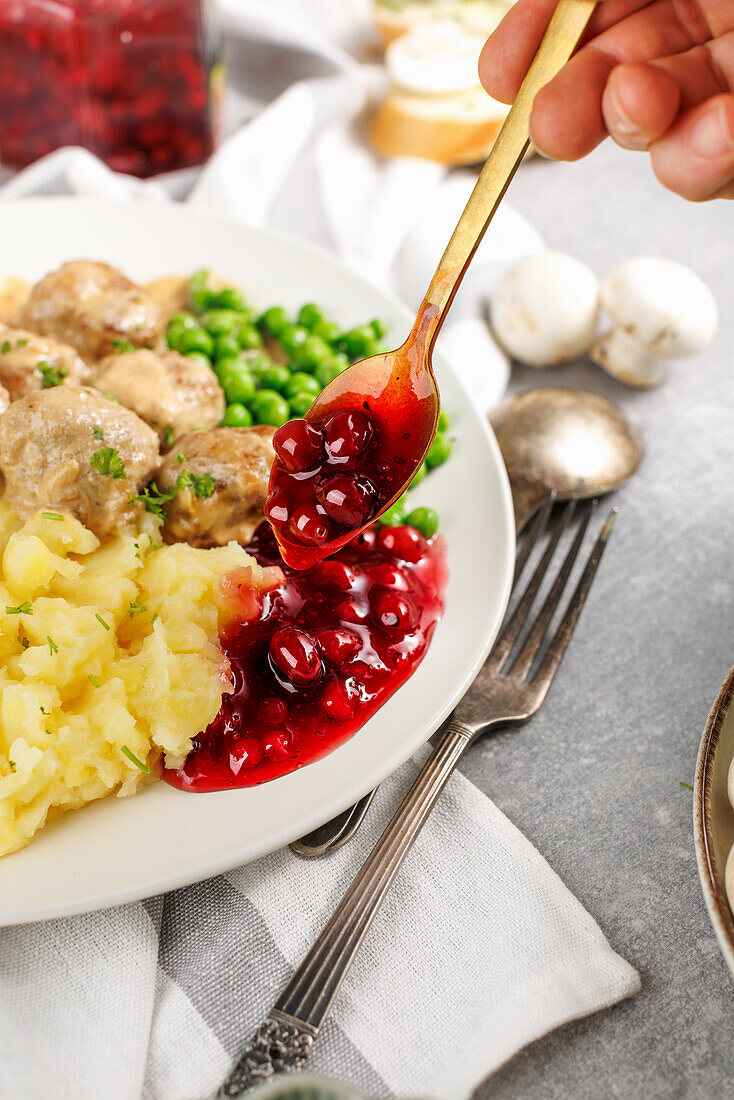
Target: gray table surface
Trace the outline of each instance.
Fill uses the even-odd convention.
[[[669,256],[694,267],[714,290],[722,314],[718,341],[696,361],[675,364],[664,387],[641,393],[622,386],[586,362],[547,372],[515,370],[512,388],[558,383],[593,390],[620,404],[643,433],[647,453],[640,474],[616,496],[621,510],[614,536],[561,673],[538,717],[527,727],[474,745],[462,769],[536,845],[570,889],[590,911],[615,947],[641,974],[643,991],[630,1001],[558,1031],[522,1052],[477,1091],[476,1100],[588,1097],[709,1097],[734,1095],[734,985],[718,949],[701,894],[692,842],[692,795],[679,782],[691,783],[701,733],[716,693],[734,659],[734,431],[734,250],[734,203],[688,204],[657,185],[646,158],[606,144],[583,162],[565,167],[537,160],[524,166],[513,184],[510,201],[535,222],[550,246],[584,259],[601,277],[619,262],[639,253]]]

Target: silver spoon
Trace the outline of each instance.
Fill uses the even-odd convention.
[[[617,488],[638,470],[642,456],[642,447],[638,435],[618,408],[606,399],[587,392],[558,387],[531,390],[511,397],[495,410],[490,418],[506,464],[512,490],[517,531],[521,532],[540,506],[554,493],[557,500],[582,499],[604,495]],[[291,844],[292,851],[305,858],[314,858],[341,847],[352,838],[360,826],[375,794],[374,790],[333,819]]]

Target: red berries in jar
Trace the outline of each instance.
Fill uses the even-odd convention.
[[[203,163],[213,150],[222,79],[215,25],[209,15],[211,0],[40,0],[2,0],[0,8],[0,161],[19,168],[64,145],[79,145],[91,150],[116,170],[143,177]]]

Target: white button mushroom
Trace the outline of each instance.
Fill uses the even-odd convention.
[[[593,360],[610,374],[632,386],[645,389],[659,384],[664,377],[666,360],[689,356],[703,350],[712,340],[717,330],[718,314],[715,298],[703,281],[687,267],[668,259],[653,257],[639,257],[626,262],[611,273],[603,283],[601,295],[602,308],[609,315],[613,327],[597,341],[590,353]]]
[[[530,366],[541,368],[552,367],[577,357],[588,351],[596,336],[599,302],[599,284],[595,276],[584,264],[572,257],[558,252],[547,252],[539,256],[525,258],[511,268],[499,283],[491,300],[490,319],[494,335],[510,356]]]

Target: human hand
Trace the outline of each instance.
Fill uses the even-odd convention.
[[[602,0],[592,18],[579,50],[554,80],[537,95],[531,117],[531,136],[539,151],[555,159],[574,160],[585,156],[609,134],[622,148],[647,151],[659,181],[688,200],[734,197],[734,0]],[[518,0],[482,50],[479,67],[481,82],[495,100],[512,103],[556,5],[556,0]]]

